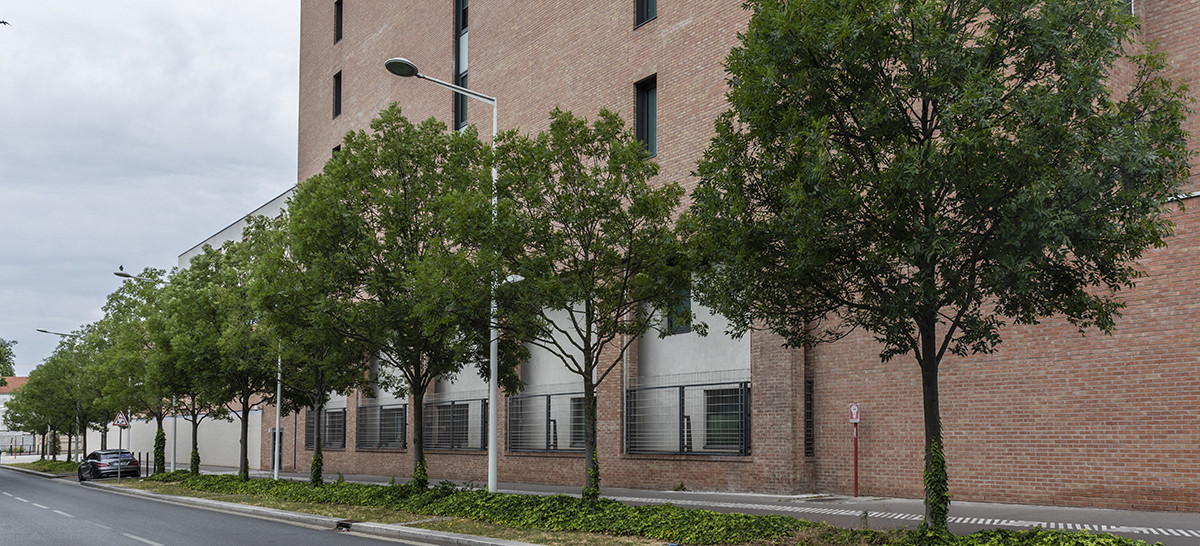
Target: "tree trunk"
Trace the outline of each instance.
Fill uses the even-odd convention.
[[[919,327],[921,339],[921,358],[919,362],[921,370],[925,434],[925,461],[924,470],[925,500],[925,526],[937,530],[946,530],[949,506],[948,481],[942,448],[943,444],[940,416],[938,384],[938,374],[940,362],[937,352],[936,325],[937,321],[936,314],[930,314],[923,318]]]
[[[581,494],[584,500],[594,501],[599,498],[600,490],[600,472],[598,458],[597,435],[597,418],[596,387],[591,372],[583,375],[584,391],[584,451],[586,455],[585,470],[585,484]]]
[[[101,430],[100,445],[100,450],[108,450],[107,443],[110,427],[106,424],[111,421],[111,420],[106,417],[104,426]]]
[[[250,410],[249,396],[243,396],[241,401],[241,408],[240,412],[241,422],[239,454],[239,477],[244,480],[249,480],[248,469],[248,422]]]
[[[199,421],[197,412],[192,412],[191,447],[191,457],[189,469],[194,474],[199,474],[199,466],[200,460],[198,450],[198,433]]]
[[[156,425],[156,430],[154,444],[154,452],[153,456],[154,464],[153,474],[156,474],[165,472],[166,461],[165,457],[166,447],[166,437],[163,424],[166,414],[160,413],[155,415]]]
[[[310,483],[314,485],[323,485],[323,452],[322,447],[323,441],[322,428],[324,403],[315,404],[312,414],[315,418],[314,429],[314,442],[313,446],[314,452],[310,469]]]
[[[412,482],[416,487],[428,487],[428,478],[424,450],[424,389],[419,386],[414,385],[410,387],[413,401],[413,429],[414,443],[413,447],[414,459],[414,466],[412,478]]]

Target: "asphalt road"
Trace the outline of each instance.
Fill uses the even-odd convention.
[[[422,544],[417,542],[382,539],[349,533],[343,533],[117,494],[81,486],[73,480],[44,478],[7,470],[0,470],[0,542],[6,544],[63,546],[72,545],[128,545],[199,546],[253,544],[290,546],[315,545]]]

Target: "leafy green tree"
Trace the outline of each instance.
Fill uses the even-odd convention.
[[[363,356],[376,356],[380,362],[379,381],[383,387],[401,396],[411,392],[414,429],[414,483],[426,483],[423,420],[425,393],[434,380],[450,378],[485,352],[488,289],[465,247],[452,239],[452,212],[463,203],[479,203],[461,196],[480,192],[488,175],[485,165],[486,151],[473,130],[452,132],[435,119],[414,126],[394,104],[371,122],[371,132],[347,133],[341,150],[326,164],[322,173],[301,184],[288,206],[287,240],[292,264],[281,264],[303,274],[277,290],[272,307],[297,306],[295,319],[311,323],[289,326],[296,347],[308,348],[331,332],[366,347]],[[283,302],[279,295],[296,293],[296,302]],[[301,328],[309,331],[296,337]]]
[[[100,364],[97,377],[104,382],[103,391],[106,405],[154,419],[157,435],[165,434],[162,423],[171,410],[170,395],[163,374],[157,372],[154,366],[156,348],[149,326],[156,319],[148,318],[160,312],[159,300],[165,271],[147,267],[134,279],[123,282],[120,288],[109,295],[103,309],[105,316],[94,324],[105,342],[96,356]],[[164,446],[155,445],[154,456],[156,463],[165,460]]]
[[[197,332],[197,338],[188,342],[188,350],[195,351],[190,357],[201,386],[193,387],[206,402],[224,401],[228,410],[240,420],[239,477],[249,479],[248,446],[250,412],[257,403],[273,403],[277,339],[268,328],[261,327],[262,313],[252,302],[249,293],[258,254],[253,241],[229,241],[219,251],[208,246],[201,255],[195,257],[186,271],[179,273],[193,291],[184,305],[195,305],[195,312],[203,316],[194,325],[204,330]]]
[[[273,330],[278,337],[281,351],[279,371],[283,389],[282,410],[289,412],[311,409],[308,418],[315,419],[314,452],[309,481],[317,486],[323,484],[323,420],[325,406],[333,392],[346,395],[352,390],[369,388],[374,378],[370,372],[367,347],[361,339],[342,335],[335,318],[322,311],[325,298],[324,286],[319,282],[320,271],[303,267],[288,251],[286,226],[289,220],[286,214],[276,221],[263,217],[253,218],[247,232],[249,240],[259,242],[260,256],[251,293],[252,301],[262,309],[265,325]]]
[[[511,131],[499,140],[496,160],[502,173],[501,192],[505,197],[498,229],[488,231],[494,242],[482,242],[500,257],[500,269],[523,276],[525,280],[503,288],[507,299],[501,307],[530,318],[511,333],[560,359],[569,370],[581,377],[584,396],[584,450],[587,455],[584,497],[595,500],[599,493],[599,466],[596,441],[596,389],[621,361],[621,355],[633,340],[653,330],[663,330],[667,317],[690,322],[692,313],[681,308],[689,282],[682,243],[673,226],[672,215],[684,191],[675,183],[653,187],[649,182],[659,169],[617,115],[604,109],[593,124],[558,109],[554,110],[549,131],[530,138]]]
[[[206,246],[203,253],[188,267],[176,272],[162,291],[162,311],[152,325],[151,331],[158,349],[154,366],[191,427],[190,471],[198,473],[200,463],[198,433],[201,422],[207,418],[230,420],[222,390],[216,386],[225,380],[220,374],[222,329],[226,320],[226,310],[221,303],[220,265],[222,261],[218,251]]]
[[[882,360],[913,354],[921,372],[925,430],[926,524],[944,529],[948,502],[939,409],[938,370],[946,354],[965,356],[995,351],[1005,324],[1032,324],[1045,317],[1059,315],[1078,327],[1110,331],[1124,304],[1114,295],[1141,275],[1135,263],[1149,247],[1162,247],[1172,230],[1166,205],[1188,178],[1185,88],[1159,76],[1165,60],[1160,55],[1126,55],[1135,37],[1135,21],[1113,0],[750,0],[750,26],[727,59],[730,110],[716,121],[716,134],[698,167],[699,182],[691,211],[699,230],[693,242],[709,266],[699,276],[699,300],[729,318],[736,334],[761,325],[780,334],[794,347],[835,340],[860,327],[880,343]],[[1131,85],[1117,87],[1108,78],[1119,65],[1136,72]]]
[[[18,343],[15,339],[11,341],[0,338],[0,386],[6,386],[8,382],[3,378],[6,376],[15,376],[15,353],[12,348]]]

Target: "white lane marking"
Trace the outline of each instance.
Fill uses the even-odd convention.
[[[15,499],[20,501],[23,502],[28,503],[29,501],[23,498],[19,497],[14,497]]]
[[[4,495],[9,497],[13,497],[13,495],[12,494],[7,492],[3,492]]]
[[[33,506],[38,507],[42,509],[49,509],[49,507],[36,503],[32,503]]]
[[[105,525],[101,524],[88,520],[83,520],[87,523],[100,528],[107,530],[112,530],[112,528]]]
[[[155,542],[138,536],[127,533],[123,533],[123,536],[147,544],[154,546],[165,546],[160,543]]]
[[[74,518],[74,516],[70,514],[63,512],[59,510],[54,510],[54,512],[60,515],[70,518]]]

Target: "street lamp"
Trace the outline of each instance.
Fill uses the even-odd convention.
[[[498,459],[498,331],[494,323],[490,330],[489,380],[488,409],[488,492],[497,492]],[[492,149],[495,150],[498,127],[498,106],[496,98],[422,74],[414,63],[404,58],[389,58],[385,63],[386,69],[394,75],[402,77],[415,77],[426,80],[460,94],[491,105],[493,110],[492,121]],[[493,185],[492,200],[492,217],[494,226],[497,220],[498,198],[498,172],[494,161],[491,171]],[[494,322],[496,313],[495,282],[490,288],[492,292],[490,311],[490,322]]]

